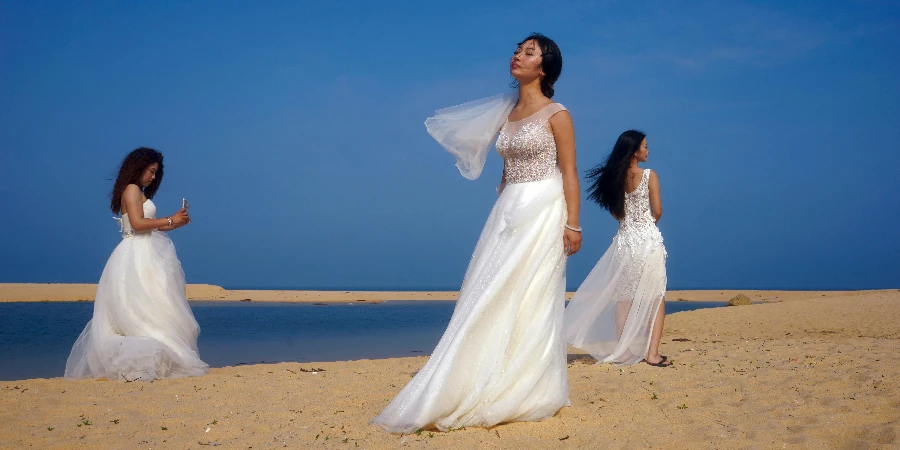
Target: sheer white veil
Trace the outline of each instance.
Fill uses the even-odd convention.
[[[426,119],[425,126],[430,135],[457,159],[456,165],[463,176],[471,180],[478,179],[483,169],[488,151],[518,100],[518,90],[505,94],[500,94],[455,106],[437,110],[434,116]]]

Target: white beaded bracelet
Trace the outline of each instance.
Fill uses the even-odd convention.
[[[571,226],[567,224],[563,225],[568,229],[577,232],[582,232],[582,228],[576,228]]]

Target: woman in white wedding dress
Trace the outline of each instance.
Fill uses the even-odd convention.
[[[560,50],[550,39],[536,33],[519,44],[510,62],[510,72],[518,83],[518,95],[497,96],[439,111],[425,123],[429,132],[458,159],[457,166],[468,179],[480,175],[486,152],[497,135],[496,147],[505,162],[498,198],[475,248],[450,323],[427,363],[372,422],[391,432],[404,433],[433,428],[445,430],[469,426],[491,427],[502,422],[543,420],[569,404],[566,347],[561,335],[564,307],[566,258],[580,249],[579,194],[572,120],[565,108],[550,99],[562,65]]]
[[[156,207],[151,200],[159,187],[163,176],[163,156],[157,150],[142,147],[131,152],[122,162],[112,193],[111,211],[122,214],[120,221],[123,239],[110,256],[98,284],[92,318],[76,341],[66,363],[65,377],[70,379],[97,378],[150,381],[166,377],[200,376],[208,373],[208,365],[200,360],[197,347],[199,328],[187,302],[184,275],[172,242],[164,232],[189,224],[190,220],[186,207],[166,218],[156,218]]]
[[[672,362],[658,353],[665,312],[666,270],[665,266],[666,252],[661,234],[656,225],[662,214],[659,183],[656,173],[648,169],[640,169],[638,163],[647,161],[649,152],[646,137],[641,131],[629,130],[620,136],[612,152],[604,163],[588,172],[588,179],[592,180],[588,198],[594,200],[620,222],[619,229],[611,245],[577,291],[567,307],[565,315],[565,338],[568,343],[589,353],[601,363],[627,365],[642,361],[654,366],[668,367]]]

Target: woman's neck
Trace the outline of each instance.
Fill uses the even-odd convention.
[[[526,84],[519,84],[519,103],[525,105],[541,102],[546,97],[541,90],[540,85],[540,79],[537,78]]]

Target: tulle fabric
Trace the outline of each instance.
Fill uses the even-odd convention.
[[[93,316],[75,343],[66,363],[65,377],[70,379],[99,378],[149,381],[165,377],[199,376],[208,373],[208,365],[199,358],[197,343],[199,327],[186,300],[184,275],[173,244],[165,233],[155,231],[150,233],[140,233],[122,240],[109,258],[98,285]]]
[[[649,185],[651,171],[645,168],[639,187],[632,192],[625,194],[625,214],[612,244],[576,292],[565,311],[565,340],[574,346],[588,352],[601,363],[627,365],[639,362],[646,357],[655,320],[666,289],[665,260],[667,256],[662,237],[651,211]]]
[[[499,423],[515,421],[537,421],[553,416],[559,409],[569,404],[566,368],[566,347],[562,339],[565,286],[565,258],[562,241],[562,231],[566,215],[561,178],[558,174],[551,179],[507,185],[492,210],[471,259],[452,318],[443,336],[426,364],[379,415],[371,421],[390,432],[404,433],[433,428],[445,430],[467,426],[490,427]]]
[[[438,110],[433,117],[426,118],[425,125],[428,133],[457,159],[456,165],[462,175],[471,180],[478,179],[483,169],[487,155],[502,126],[518,100],[518,91],[501,94]]]
[[[565,311],[565,341],[589,353],[601,363],[611,363],[615,365],[629,365],[639,362],[645,358],[649,349],[650,338],[657,312],[664,297],[666,288],[665,249],[655,241],[648,239],[641,242],[634,251],[618,241],[621,237],[617,235],[612,244],[576,292]]]

